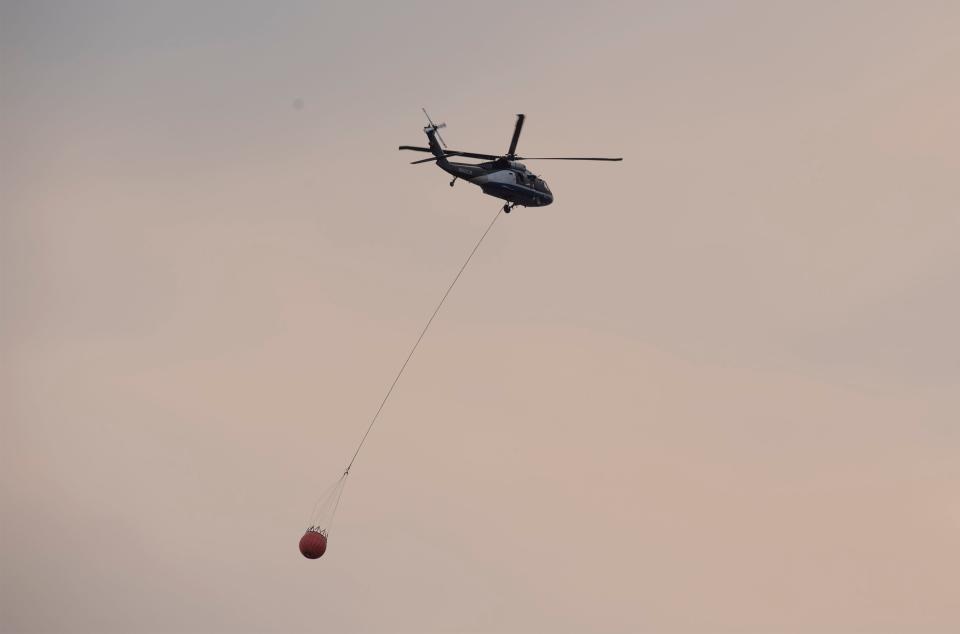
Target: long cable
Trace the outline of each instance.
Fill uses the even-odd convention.
[[[452,281],[424,327],[399,370],[371,421],[358,446],[344,472],[344,476],[348,475],[352,466],[364,444],[370,432],[408,364],[445,301],[483,241],[503,211],[499,208],[496,214],[477,242]]]

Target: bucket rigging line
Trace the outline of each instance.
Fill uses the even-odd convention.
[[[369,424],[344,472],[344,477],[348,475],[369,434],[407,366],[444,303],[471,260],[501,214],[502,209],[499,209],[459,269],[456,275],[446,290],[418,337],[396,375]]]

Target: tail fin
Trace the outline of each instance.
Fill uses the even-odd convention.
[[[424,131],[427,135],[431,151],[437,158],[437,162],[442,165],[447,162],[445,149],[447,145],[440,135],[438,130],[446,127],[446,123],[435,124],[430,117],[424,107],[422,109],[428,121],[428,125],[424,127]]]
[[[427,136],[430,149],[434,155],[439,159],[446,159],[446,153],[444,149],[438,141],[439,136],[434,126],[426,126],[424,130]]]
[[[430,131],[434,132],[442,145],[446,148],[446,144],[442,138],[439,134],[438,130],[446,127],[446,123],[434,124],[434,123],[425,109],[426,108],[421,108],[425,115],[429,124],[429,125],[424,128],[425,132],[428,132],[428,137]]]

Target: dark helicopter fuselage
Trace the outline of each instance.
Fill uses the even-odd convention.
[[[437,165],[442,169],[455,177],[479,186],[484,193],[517,205],[529,207],[540,207],[553,203],[553,195],[545,181],[529,171],[525,165],[517,161],[502,159],[475,164],[452,162],[447,159],[444,151],[437,142],[435,131],[427,130],[429,145],[435,156]]]
[[[469,164],[438,160],[438,165],[445,171],[458,178],[479,186],[484,193],[517,205],[532,207],[546,206],[553,202],[553,195],[545,181],[527,170],[526,166],[516,161],[490,162],[478,164]]]

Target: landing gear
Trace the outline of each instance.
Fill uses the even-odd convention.
[[[449,185],[451,187],[453,187],[455,182],[457,179],[456,175],[450,182]]]
[[[515,204],[508,203],[504,205],[503,210],[504,213],[509,214],[515,205]]]

